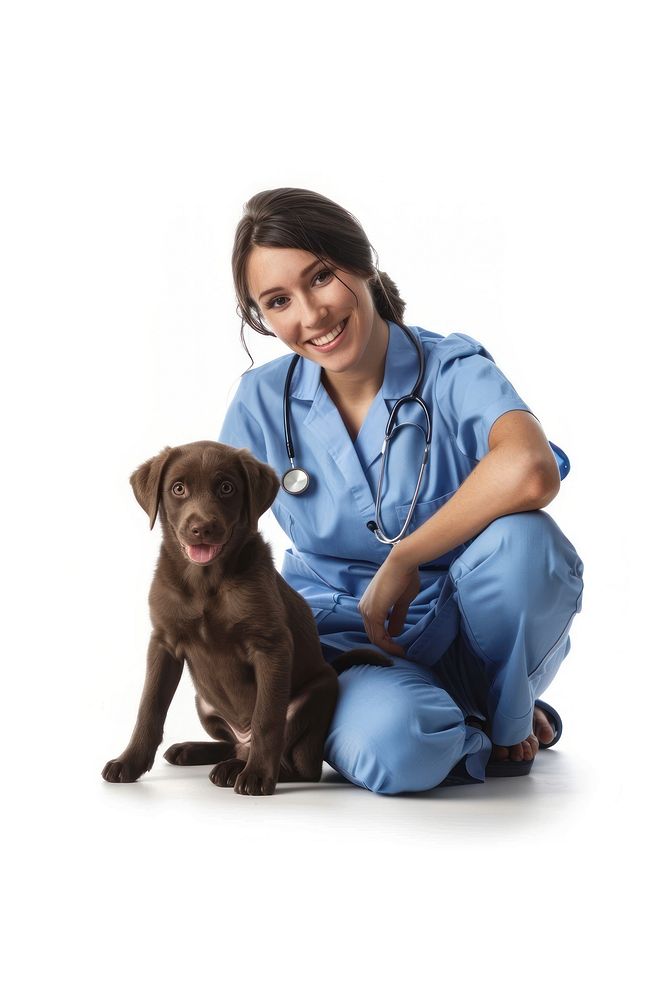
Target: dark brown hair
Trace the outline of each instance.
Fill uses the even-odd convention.
[[[349,212],[325,196],[306,189],[284,187],[258,192],[244,205],[244,213],[236,229],[232,257],[232,269],[237,302],[237,314],[241,319],[241,340],[250,360],[254,363],[244,339],[243,328],[246,323],[258,333],[268,336],[276,336],[264,327],[258,305],[250,295],[246,274],[247,259],[254,246],[297,249],[311,252],[327,267],[340,267],[370,281],[370,289],[377,312],[384,319],[402,323],[405,304],[394,281],[373,263],[371,251],[377,256],[358,220]]]

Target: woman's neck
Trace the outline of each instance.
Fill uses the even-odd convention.
[[[352,405],[359,404],[375,397],[383,383],[389,336],[389,326],[385,320],[376,315],[374,328],[363,356],[353,370],[332,373],[322,369],[320,379],[329,394],[335,400],[344,400]]]

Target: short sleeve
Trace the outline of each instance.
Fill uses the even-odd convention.
[[[218,438],[219,442],[238,448],[247,448],[260,461],[267,462],[267,451],[265,439],[261,426],[251,411],[248,388],[243,376],[241,381],[224,417],[222,428]]]
[[[436,396],[439,409],[460,451],[473,460],[479,461],[489,450],[488,438],[493,424],[503,414],[512,410],[521,410],[532,412],[530,408],[518,394],[511,383],[491,359],[479,353],[466,357],[458,358],[442,367],[439,376]]]

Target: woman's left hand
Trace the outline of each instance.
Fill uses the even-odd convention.
[[[400,656],[405,654],[404,648],[393,642],[391,637],[399,634],[403,629],[408,609],[411,603],[420,591],[420,581],[417,567],[408,568],[392,561],[390,554],[375,575],[366,589],[358,605],[367,634],[371,642],[390,653]],[[388,619],[388,626],[384,626]]]

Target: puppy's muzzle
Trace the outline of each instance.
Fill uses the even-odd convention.
[[[179,541],[184,554],[190,561],[201,565],[209,563],[219,555],[223,547],[222,528],[218,521],[215,517],[207,518],[197,516],[190,519],[187,524],[179,533]]]

